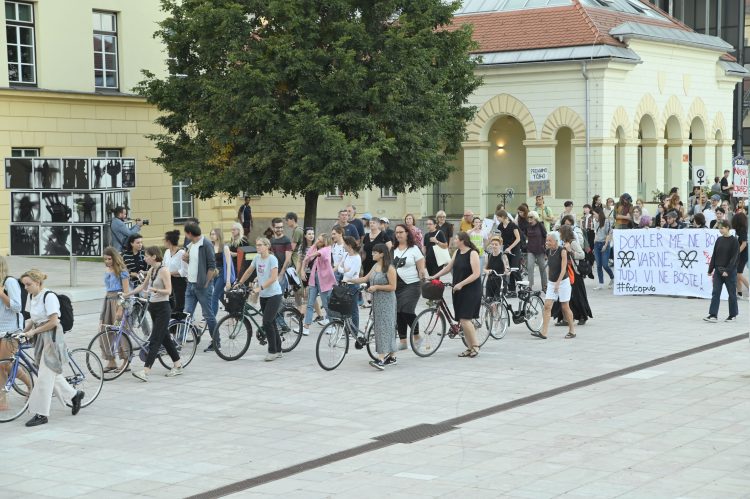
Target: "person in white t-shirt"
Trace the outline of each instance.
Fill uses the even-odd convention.
[[[397,329],[400,341],[399,350],[407,350],[407,332],[416,318],[415,312],[416,306],[421,295],[420,278],[426,278],[428,274],[426,268],[424,256],[418,247],[412,233],[405,224],[398,224],[395,229],[396,245],[393,251],[393,264],[397,272],[397,287],[396,291],[397,309]],[[415,341],[419,340],[415,334]]]
[[[347,283],[358,278],[359,279],[362,261],[359,251],[360,248],[359,243],[356,239],[348,235],[344,239],[344,245],[346,250],[346,254],[340,261],[336,271],[342,275],[342,282]],[[355,296],[352,307],[352,322],[357,329],[359,329],[359,305],[356,297],[359,289],[357,284],[348,284],[349,288],[349,292]]]

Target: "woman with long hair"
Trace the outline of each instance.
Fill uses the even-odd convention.
[[[614,278],[614,274],[609,265],[609,256],[612,237],[612,227],[611,220],[605,215],[603,210],[600,209],[595,211],[594,230],[595,230],[594,249],[594,254],[596,265],[598,281],[598,285],[594,288],[595,290],[602,289],[604,285],[603,271],[609,276],[609,281],[608,288],[612,289]]]
[[[105,325],[117,325],[121,319],[122,310],[118,302],[118,293],[127,293],[130,288],[130,283],[128,270],[123,259],[116,249],[110,246],[105,248],[102,253],[102,257],[105,268],[104,278],[105,292],[105,297],[100,315],[99,332]],[[104,367],[105,372],[117,370],[116,360],[111,350],[111,346],[114,341],[116,333],[112,332],[100,338],[100,347],[103,359],[106,363]],[[124,341],[120,351],[120,357],[122,361],[129,354],[125,351]]]
[[[375,246],[379,244],[385,244],[391,247],[392,243],[381,229],[380,219],[377,217],[372,217],[369,221],[369,233],[365,234],[362,245],[362,254],[363,258],[362,262],[363,274],[368,275],[375,262],[372,253]]]
[[[328,301],[336,280],[331,262],[331,239],[326,233],[319,234],[314,245],[308,248],[306,255],[302,261],[303,270],[307,284],[308,295],[306,312],[303,323],[303,335],[309,335],[309,329],[313,319],[313,308],[318,306],[316,297],[320,296],[323,307],[328,315]],[[321,325],[328,325],[328,318],[319,313]]]
[[[479,251],[466,232],[458,232],[457,237],[457,250],[452,259],[444,268],[432,277],[436,279],[447,273],[452,271],[453,281],[453,302],[455,318],[460,321],[468,348],[458,356],[474,358],[479,354],[475,326],[473,320],[479,317],[482,295]]]
[[[233,283],[233,267],[231,255],[228,245],[224,244],[221,229],[215,228],[210,231],[209,236],[214,248],[217,276],[212,280],[213,291],[211,303],[212,313],[215,317],[218,313],[218,308],[219,302],[225,291],[229,290]]]
[[[343,238],[344,236],[344,231],[338,224],[331,229],[331,260],[337,282],[341,280],[341,275],[336,271],[341,261],[346,256],[346,251]]]
[[[420,278],[428,275],[423,254],[416,245],[413,234],[405,224],[398,224],[395,229],[396,246],[393,250],[393,264],[397,272],[397,282],[396,295],[397,307],[396,322],[398,334],[400,341],[399,350],[407,350],[407,333],[416,318],[415,309],[421,295]]]
[[[311,273],[311,262],[305,263],[305,259],[309,251],[316,243],[315,231],[313,227],[308,227],[304,230],[302,243],[294,250],[298,253],[296,271],[302,284],[302,297],[303,303],[298,307],[301,313],[305,315],[309,293],[309,277]],[[322,319],[322,312],[316,298],[314,302],[315,311],[319,319]],[[309,329],[303,329],[303,335],[309,335]]]
[[[229,248],[232,261],[236,261],[237,253],[238,248],[244,246],[248,246],[248,239],[243,235],[244,227],[239,223],[236,222],[232,224],[230,239],[228,239],[227,244]]]
[[[139,371],[133,371],[132,375],[142,381],[147,382],[150,371],[158,355],[160,348],[164,346],[173,363],[173,367],[166,374],[167,378],[177,376],[183,373],[180,357],[175,345],[168,332],[168,326],[171,314],[171,310],[169,298],[172,293],[171,284],[171,276],[168,269],[163,263],[162,253],[158,247],[154,246],[145,249],[145,260],[150,267],[142,284],[131,292],[125,293],[126,297],[146,291],[149,295],[149,306],[148,310],[152,319],[152,331],[149,341],[149,347],[143,370]]]
[[[414,215],[411,213],[407,213],[404,217],[404,224],[413,235],[416,246],[421,250],[423,246],[423,234],[421,230],[416,225],[416,221]]]
[[[623,193],[614,208],[614,228],[619,229],[628,229],[632,227],[632,198],[628,193]]]
[[[346,254],[339,264],[337,270],[342,276],[342,282],[347,282],[359,278],[362,261],[359,252],[359,242],[353,237],[347,235],[344,239],[344,243],[346,250]],[[352,323],[358,330],[359,326],[359,307],[356,295],[358,292],[358,286],[355,284],[349,284],[350,292],[356,296],[352,303]]]
[[[478,252],[480,259],[480,269],[484,267],[484,259],[485,253],[484,249],[487,241],[482,231],[482,220],[479,216],[472,219],[472,229],[467,233],[471,241]],[[517,250],[520,252],[520,245]]]
[[[541,223],[540,216],[536,211],[530,211],[528,215],[529,224],[526,231],[527,241],[526,265],[528,274],[529,286],[533,288],[535,280],[535,267],[538,268],[541,281],[541,290],[545,291],[547,287],[547,276],[546,265],[547,261],[545,249],[546,237],[547,233],[543,223]]]
[[[583,250],[575,236],[572,225],[562,225],[559,229],[559,233],[561,242],[568,255],[571,260],[574,273],[574,280],[571,284],[571,295],[569,305],[573,315],[573,319],[578,321],[578,325],[585,325],[588,319],[593,317],[587,297],[586,289],[584,279],[586,278],[578,272],[578,261],[582,260],[585,256]],[[558,301],[552,309],[552,317],[557,319],[556,326],[568,326],[565,316]]]
[[[29,411],[34,415],[26,424],[27,428],[48,423],[53,393],[62,402],[71,405],[73,416],[79,412],[84,395],[84,391],[77,391],[68,383],[63,375],[63,367],[67,360],[67,350],[64,339],[65,335],[60,322],[60,305],[57,295],[43,286],[47,276],[36,268],[22,274],[21,281],[29,295],[26,308],[31,318],[26,322],[23,334],[28,339],[34,338],[34,356],[38,371],[36,381],[29,397]]]
[[[739,246],[739,252],[737,262],[737,294],[741,299],[744,295],[743,286],[748,289],[748,293],[750,296],[750,285],[747,277],[743,274],[748,261],[748,217],[744,212],[740,211],[733,216],[731,222],[731,227],[735,230],[735,234],[738,240]]]
[[[424,241],[424,250],[427,272],[430,274],[436,274],[445,264],[439,266],[437,260],[434,247],[437,246],[443,249],[448,249],[448,241],[442,231],[438,229],[435,219],[429,216],[426,221],[426,231]]]
[[[366,289],[372,296],[373,331],[375,335],[375,348],[379,359],[370,361],[370,365],[379,370],[384,370],[386,365],[392,365],[397,363],[396,354],[396,345],[394,332],[396,328],[396,299],[395,292],[397,285],[397,275],[396,270],[391,264],[390,248],[385,244],[379,243],[372,248],[372,252],[375,263],[365,276],[349,281],[353,284],[368,282],[370,286]]]
[[[133,234],[126,240],[125,249],[121,254],[129,273],[131,287],[138,286],[143,276],[148,267],[144,260],[143,239],[140,234]]]
[[[505,245],[504,251],[507,255],[511,267],[515,268],[519,266],[521,251],[520,245],[521,243],[521,236],[518,227],[510,218],[508,214],[505,210],[497,210],[496,215],[499,220],[499,224],[497,228]],[[516,287],[516,276],[512,271],[509,280],[509,294],[515,297]]]
[[[172,289],[172,293],[171,304],[173,313],[182,313],[184,309],[185,297],[187,282],[188,263],[183,258],[186,252],[184,248],[179,245],[180,230],[166,231],[164,240],[166,248],[163,258],[163,265],[169,270]]]
[[[21,286],[18,280],[10,275],[6,259],[0,255],[0,331],[15,331],[23,329],[24,323],[22,312],[22,301]],[[9,338],[0,340],[0,360],[11,357],[15,349],[14,340]],[[7,402],[5,390],[0,389],[0,410],[7,410]],[[0,386],[4,386],[10,369],[0,369]],[[30,387],[30,380],[24,378],[23,383]],[[19,369],[19,375],[23,372]]]

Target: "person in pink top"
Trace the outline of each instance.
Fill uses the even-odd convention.
[[[315,244],[309,248],[302,265],[302,269],[310,268],[309,276],[303,274],[302,279],[307,279],[308,283],[308,295],[307,306],[304,321],[303,334],[308,335],[310,326],[312,322],[314,306],[318,295],[320,295],[323,306],[328,315],[328,302],[331,292],[336,282],[331,261],[331,242],[330,237],[326,234],[320,234],[317,239]],[[325,319],[326,324],[329,319]]]

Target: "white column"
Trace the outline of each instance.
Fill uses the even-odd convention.
[[[470,209],[475,213],[484,213],[484,194],[487,190],[488,182],[488,158],[490,143],[486,142],[466,142],[462,143],[464,154],[464,197],[463,201],[464,209]]]

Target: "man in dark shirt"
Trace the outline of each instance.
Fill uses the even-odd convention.
[[[360,240],[360,236],[358,231],[354,225],[349,223],[349,212],[345,209],[341,209],[338,214],[338,220],[336,224],[343,230],[343,236],[350,236],[359,241]],[[364,235],[364,228],[363,233]]]
[[[738,239],[730,234],[730,228],[728,223],[723,220],[716,223],[721,235],[715,243],[707,274],[713,279],[713,287],[709,315],[703,319],[708,322],[717,322],[722,289],[725,285],[728,293],[729,316],[724,321],[733,322],[738,314],[738,307],[736,290],[737,276],[737,261],[739,253],[739,244]]]
[[[679,214],[675,211],[670,211],[665,215],[666,223],[665,228],[672,229],[681,229],[686,227],[680,222],[678,222]]]
[[[247,237],[252,229],[253,218],[252,217],[252,210],[250,206],[250,196],[245,196],[244,200],[244,204],[239,208],[237,220],[243,227],[244,235]]]
[[[271,224],[273,235],[271,239],[271,251],[278,260],[279,269],[278,278],[282,291],[286,292],[288,288],[288,282],[286,274],[286,270],[292,263],[292,242],[284,233],[284,221],[280,218],[273,218]],[[280,310],[276,318],[277,325],[280,331],[288,329],[284,321],[283,313]]]
[[[721,188],[721,197],[725,200],[729,200],[732,194],[732,191],[734,187],[733,184],[730,184],[728,178],[731,170],[724,170],[724,174],[720,182]]]
[[[350,224],[354,226],[357,232],[357,236],[352,236],[361,241],[365,234],[365,230],[364,225],[362,221],[356,217],[356,206],[350,204],[345,207],[348,215],[348,220]]]

